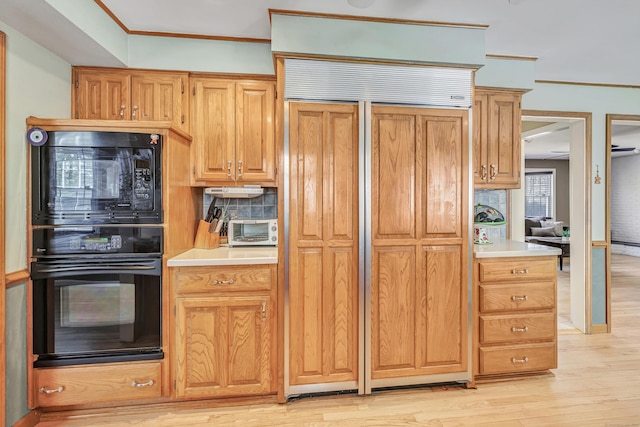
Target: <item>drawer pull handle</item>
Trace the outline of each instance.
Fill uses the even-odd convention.
[[[526,326],[522,328],[514,327],[511,328],[512,332],[517,333],[521,333],[519,332],[525,333],[523,332],[528,332],[528,327]]]
[[[513,269],[511,273],[515,275],[528,274],[528,269]]]
[[[234,279],[223,280],[219,280],[215,279],[212,283],[213,285],[217,285],[232,284],[235,282]]]
[[[519,296],[513,295],[515,296],[511,296],[511,300],[514,301],[526,301],[528,300],[528,296],[527,295]]]
[[[40,393],[43,394],[49,395],[55,393],[60,393],[65,389],[61,386],[58,387],[54,389],[48,389],[45,387],[41,387],[39,390]]]
[[[481,164],[481,180],[485,180],[487,177],[487,166],[483,164],[482,166]]]
[[[152,386],[155,384],[153,380],[152,379],[148,381],[140,383],[134,380],[131,384],[132,387],[138,387],[136,388],[143,387],[147,387]]]
[[[232,165],[232,161],[230,160],[228,160],[227,169],[227,176],[229,177],[233,176],[231,174]]]
[[[496,178],[497,174],[497,167],[495,164],[491,164],[490,167],[490,175],[489,179],[492,180],[493,180]]]
[[[519,359],[513,358],[511,359],[512,363],[527,363],[528,361],[528,357],[524,357],[523,359]]]
[[[264,322],[266,322],[267,319],[266,314],[266,307],[267,303],[266,302],[262,302],[261,305],[261,320]]]

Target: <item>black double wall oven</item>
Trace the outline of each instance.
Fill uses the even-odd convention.
[[[33,350],[36,357],[33,367],[39,367],[156,359],[163,359],[161,336],[163,227],[161,161],[162,135],[120,132],[51,131],[38,130],[44,135],[44,143],[31,147],[32,223],[32,250],[31,275],[33,290]]]

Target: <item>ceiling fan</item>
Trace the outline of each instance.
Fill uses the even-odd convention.
[[[640,150],[634,147],[621,147],[615,144],[612,144],[611,147],[611,151],[612,153],[617,152],[626,152],[633,151],[637,153],[640,151]]]

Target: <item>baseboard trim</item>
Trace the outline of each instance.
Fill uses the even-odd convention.
[[[595,325],[591,325],[591,334],[602,334],[609,333],[608,325],[606,324],[597,324]]]
[[[33,410],[30,412],[12,426],[15,427],[33,427],[37,425],[40,421],[41,411],[37,410]]]

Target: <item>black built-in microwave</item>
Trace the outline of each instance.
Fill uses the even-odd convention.
[[[117,132],[71,131],[44,131],[44,144],[31,147],[32,203],[32,225],[106,224],[162,224],[162,194],[161,163],[162,137],[156,134]]]

